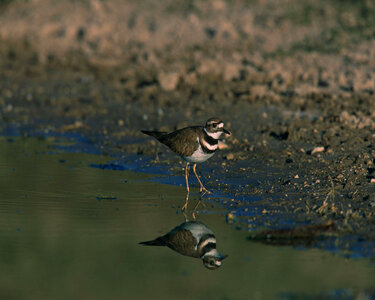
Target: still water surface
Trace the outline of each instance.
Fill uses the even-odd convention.
[[[53,138],[42,140],[32,138],[24,139],[2,137],[0,141],[0,299],[280,299],[290,294],[305,295],[343,290],[355,293],[360,290],[373,288],[375,280],[375,266],[367,259],[349,260],[322,250],[298,250],[288,247],[274,247],[253,243],[246,240],[247,232],[235,230],[233,226],[226,224],[223,214],[201,214],[196,218],[215,232],[218,251],[230,256],[223,261],[222,267],[213,271],[204,268],[201,260],[180,255],[168,248],[140,246],[139,242],[153,239],[167,232],[185,220],[178,208],[184,203],[185,188],[150,182],[152,175],[123,171],[104,170],[90,167],[90,164],[106,163],[110,158],[103,156],[78,153],[69,153],[52,150],[48,146],[67,143]]]

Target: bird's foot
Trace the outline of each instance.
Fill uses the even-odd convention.
[[[200,192],[202,193],[201,197],[202,196],[206,194],[212,194],[212,192],[208,190],[203,186],[200,187]]]

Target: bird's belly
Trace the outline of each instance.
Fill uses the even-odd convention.
[[[210,158],[215,154],[213,153],[205,153],[200,145],[199,147],[191,156],[187,156],[183,157],[185,161],[192,163],[198,163],[203,162]]]

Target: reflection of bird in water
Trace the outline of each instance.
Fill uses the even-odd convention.
[[[176,227],[166,234],[150,241],[142,242],[140,244],[151,246],[166,246],[174,250],[183,255],[190,256],[196,258],[201,258],[205,267],[212,270],[220,267],[223,259],[227,257],[227,255],[221,255],[216,248],[216,239],[212,230],[202,223],[195,221],[187,221]]]
[[[186,161],[185,176],[187,191],[186,200],[183,209],[187,208],[189,193],[188,175],[189,171],[189,163],[193,163],[193,171],[200,185],[200,191],[204,193],[210,193],[203,185],[196,171],[196,164],[205,161],[214,155],[215,152],[218,148],[218,141],[223,133],[230,134],[230,132],[224,128],[224,124],[219,118],[211,118],[206,122],[205,126],[193,126],[184,128],[170,133],[155,131],[146,131],[142,130],[142,132],[155,138],[160,142],[166,145],[173,151],[182,157]]]

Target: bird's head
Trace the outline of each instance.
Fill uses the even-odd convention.
[[[215,251],[210,251],[210,253],[206,253],[202,258],[204,266],[209,269],[212,270],[214,270],[218,268],[222,265],[222,260],[226,258],[229,255],[221,255],[216,249],[212,249]]]
[[[231,132],[224,128],[224,124],[223,121],[218,118],[216,118],[215,117],[207,120],[207,121],[204,128],[207,134],[213,138],[218,140],[222,133],[225,133],[229,135],[231,134]]]

